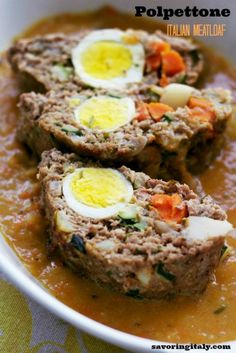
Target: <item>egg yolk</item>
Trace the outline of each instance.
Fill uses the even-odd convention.
[[[100,168],[85,168],[79,172],[75,174],[71,181],[71,189],[74,196],[79,202],[91,207],[98,208],[103,208],[111,206],[126,200],[127,190],[126,186],[124,182],[118,174],[111,170]]]
[[[108,97],[104,98],[96,97],[89,99],[79,108],[78,113],[78,119],[82,125],[91,129],[106,130],[113,130],[127,123],[128,119],[128,107],[126,102],[121,99]]]
[[[111,41],[100,41],[92,44],[88,47],[86,51],[82,54],[82,58],[81,62],[86,73],[94,77],[95,78],[107,80],[121,76],[125,76],[127,71],[129,70],[132,65],[132,55],[129,49],[123,45],[119,43]]]

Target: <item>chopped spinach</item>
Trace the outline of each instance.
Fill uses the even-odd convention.
[[[130,228],[135,229],[141,231],[145,230],[147,226],[147,224],[145,221],[141,219],[140,221],[138,218],[138,209],[136,205],[128,205],[127,207],[122,210],[118,213],[118,216],[121,220],[121,224],[127,227],[132,227]]]
[[[134,225],[136,222],[137,224],[137,220],[134,218],[127,219],[123,218],[120,216],[119,217],[121,221],[121,224],[128,227],[130,226],[130,227]]]
[[[56,65],[55,64],[52,68],[52,71],[57,77],[60,81],[64,81],[68,79],[69,77],[73,72],[73,68],[64,66],[60,64]]]
[[[224,257],[223,256],[226,252],[228,250],[228,246],[227,246],[224,244],[221,250],[221,252],[220,257]]]
[[[190,55],[192,59],[194,65],[195,65],[199,62],[200,58],[199,53],[197,49],[190,51]]]
[[[83,133],[79,130],[71,126],[65,126],[61,128],[61,131],[65,132],[67,134],[81,136],[83,136]]]
[[[159,102],[160,100],[160,95],[158,95],[158,94],[154,92],[150,89],[147,93],[147,101],[150,102],[148,101],[153,102]]]
[[[184,84],[186,83],[187,75],[185,74],[181,74],[183,75],[179,75],[179,77],[177,79],[177,83]]]
[[[176,157],[178,155],[177,152],[173,151],[163,151],[162,154],[163,159],[167,159],[172,157]]]
[[[173,116],[167,113],[165,113],[162,118],[161,120],[166,122],[169,123],[173,120],[172,117]]]
[[[156,269],[157,273],[166,279],[166,280],[173,281],[176,279],[176,276],[173,274],[169,272],[165,269],[164,264],[160,262],[156,267]]]
[[[140,300],[144,298],[140,295],[139,290],[140,289],[132,289],[125,293],[126,296],[132,297],[136,299],[140,299]]]
[[[83,238],[78,235],[73,235],[71,240],[70,243],[73,247],[74,247],[79,251],[82,253],[86,254],[85,243],[83,239]]]
[[[134,218],[129,219],[125,219],[120,217],[121,221],[121,224],[127,227],[129,227],[135,230],[135,229],[141,231],[145,230],[147,226],[147,223],[144,221],[137,222],[137,219],[132,219]]]

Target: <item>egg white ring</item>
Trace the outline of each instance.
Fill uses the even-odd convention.
[[[110,168],[105,168],[111,171],[119,176],[125,186],[127,191],[125,197],[125,202],[120,202],[115,205],[102,208],[97,208],[85,205],[77,200],[74,196],[71,189],[70,185],[73,177],[79,172],[87,168],[78,168],[72,173],[67,175],[63,180],[63,184],[62,188],[64,197],[67,204],[71,209],[77,213],[82,216],[91,218],[98,219],[108,218],[113,216],[119,212],[120,210],[124,208],[131,199],[133,195],[133,189],[132,185],[123,175],[123,174],[114,169]]]
[[[83,38],[79,44],[72,51],[71,57],[74,68],[76,73],[82,81],[90,86],[95,87],[99,87],[107,89],[121,89],[125,88],[128,83],[136,83],[142,81],[145,62],[145,55],[143,46],[139,43],[130,45],[123,42],[124,31],[117,30],[113,30],[108,29],[102,30],[94,31]],[[98,41],[104,41],[109,40],[114,41],[121,44],[128,49],[132,55],[132,65],[130,69],[126,73],[125,77],[117,77],[107,80],[103,79],[95,78],[85,72],[80,60],[83,53],[85,51],[94,43]],[[139,66],[135,66],[136,63]]]
[[[74,111],[75,120],[81,125],[85,128],[89,130],[97,130],[103,132],[111,132],[116,130],[132,121],[135,116],[136,112],[135,103],[132,99],[127,97],[125,98],[115,98],[108,96],[102,95],[98,95],[100,96],[95,96],[87,99],[80,104]],[[126,104],[127,108],[127,119],[125,123],[123,124],[117,124],[114,128],[108,129],[90,128],[87,126],[82,124],[80,120],[80,112],[84,106],[84,105],[88,104],[88,102],[97,98],[106,100],[104,99],[116,100],[120,102],[122,104]]]

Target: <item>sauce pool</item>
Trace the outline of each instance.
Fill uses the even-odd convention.
[[[172,342],[210,343],[236,339],[236,240],[228,237],[228,244],[232,247],[231,254],[227,261],[222,261],[216,271],[214,280],[202,295],[194,298],[180,297],[170,301],[145,300],[141,301],[121,295],[100,287],[88,280],[80,277],[67,268],[56,258],[49,258],[47,254],[45,223],[39,207],[39,187],[36,177],[37,164],[28,151],[16,141],[15,134],[18,115],[16,105],[20,91],[15,77],[12,73],[3,54],[0,69],[0,217],[1,231],[29,271],[50,290],[52,294],[64,303],[83,314],[91,318],[114,328],[142,337]],[[200,178],[206,192],[212,195],[227,212],[230,220],[236,227],[236,122],[235,117],[229,123],[225,144],[221,154],[209,169],[203,173]],[[61,15],[41,21],[25,32],[25,37],[55,32],[74,32],[85,27],[93,28],[112,27],[127,28],[127,22],[129,27],[146,29],[152,31],[157,29],[157,24],[148,20],[133,17],[116,11],[107,7],[93,13],[66,15]],[[231,89],[236,99],[236,73],[234,68],[224,59],[212,51],[203,47],[206,64],[205,71],[198,87],[221,86]],[[214,65],[206,65],[213,60],[209,60],[214,56]]]

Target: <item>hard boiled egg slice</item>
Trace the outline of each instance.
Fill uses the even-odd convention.
[[[99,87],[109,89],[124,89],[128,83],[133,83],[142,81],[145,58],[143,46],[139,42],[135,41],[134,42],[125,40],[125,36],[123,31],[116,29],[107,29],[94,31],[87,35],[72,51],[72,61],[76,73],[85,84],[94,87]]]
[[[123,208],[124,208],[131,199],[133,195],[133,188],[131,184],[121,173],[116,170],[108,168],[78,168],[72,173],[66,176],[63,181],[63,192],[67,205],[76,212],[82,216],[98,219],[107,218],[116,214]]]
[[[134,101],[130,98],[115,98],[108,96],[96,96],[86,100],[79,106],[75,109],[74,113],[76,121],[83,126],[90,129],[103,131],[106,132],[113,131],[126,124],[134,118],[136,109]]]

